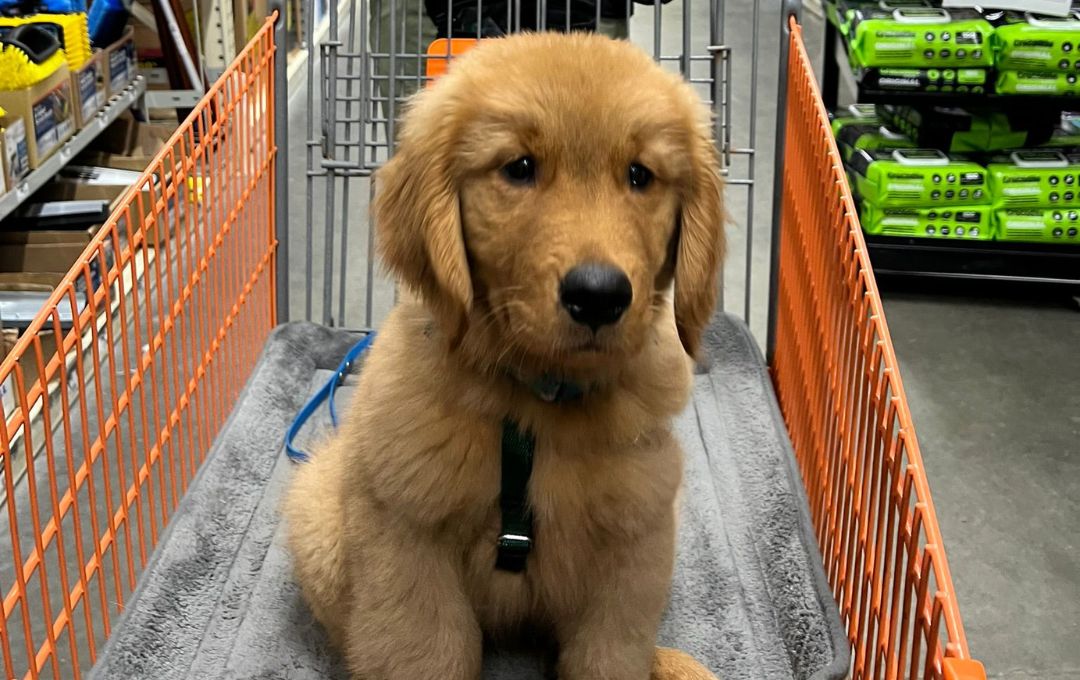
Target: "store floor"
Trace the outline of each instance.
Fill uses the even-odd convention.
[[[885,294],[885,307],[939,517],[972,653],[986,664],[990,678],[1061,680],[1080,678],[1080,499],[1080,312],[1068,298],[1010,300],[907,293]]]
[[[1066,303],[1039,303],[886,292],[885,303],[950,560],[972,653],[986,664],[990,678],[1060,680],[1080,678],[1080,363],[1080,311]],[[317,200],[312,216],[305,214],[305,176],[306,84],[303,74],[294,80],[290,98],[290,219],[294,245],[309,246],[306,226],[310,220],[321,230],[324,216]],[[775,102],[764,102],[759,112],[758,177],[766,179],[758,193],[758,201],[771,194],[770,133]],[[304,258],[291,259],[294,313],[303,315]],[[765,272],[767,244],[762,233],[753,235],[755,272]],[[349,214],[366,221],[367,190],[355,191]],[[775,62],[759,65],[759,87],[775,86]],[[808,43],[821,34],[820,19],[810,10],[805,18]],[[746,238],[736,233],[728,262],[744,259]],[[749,22],[749,2],[734,8],[736,20]],[[318,287],[321,283],[321,244],[312,263]],[[766,11],[762,27],[775,26],[775,9]],[[737,47],[746,33],[730,29],[731,42]],[[348,285],[367,285],[355,272]],[[742,293],[728,293],[733,304],[741,304]],[[366,252],[357,251],[354,258],[366,258]]]

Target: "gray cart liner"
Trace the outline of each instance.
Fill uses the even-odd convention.
[[[304,323],[293,323],[276,329],[232,414],[180,506],[91,675],[101,680],[254,678],[311,679],[348,677],[303,604],[292,576],[276,507],[293,466],[283,453],[283,434],[308,396],[321,386],[357,335]],[[719,316],[707,334],[712,367],[697,377],[692,402],[675,423],[687,457],[677,564],[670,605],[661,632],[661,643],[686,650],[704,662],[723,680],[821,679],[845,677],[849,658],[844,632],[822,569],[792,453],[759,350],[743,325],[732,317]],[[506,652],[490,652],[485,662],[484,680],[542,679],[539,660]],[[302,439],[308,442],[326,432],[330,425],[324,408],[312,419]],[[353,379],[340,390],[340,405],[347,402]]]

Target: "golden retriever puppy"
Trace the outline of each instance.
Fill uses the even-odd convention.
[[[645,680],[650,677],[706,677],[706,672],[654,647],[672,576],[682,455],[669,422],[688,403],[694,354],[714,306],[723,244],[722,185],[708,110],[682,78],[665,72],[635,46],[591,34],[525,34],[483,43],[453,63],[448,75],[414,98],[405,117],[395,156],[376,174],[374,217],[382,258],[404,286],[416,293],[392,310],[366,360],[354,401],[337,433],[297,470],[284,507],[298,581],[316,616],[361,680],[474,680],[480,677],[482,639],[538,630],[554,643],[560,680]],[[520,540],[507,531],[502,459],[508,427],[532,448],[532,469],[527,478],[527,528]],[[523,570],[497,567],[501,540],[526,541]]]

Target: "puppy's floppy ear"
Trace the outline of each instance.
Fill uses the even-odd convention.
[[[459,339],[464,330],[464,322],[472,304],[473,293],[463,239],[458,189],[453,177],[453,101],[442,88],[433,87],[415,96],[404,118],[396,154],[375,174],[376,192],[373,210],[380,251],[384,261],[403,283],[417,292],[435,315],[452,341]]]
[[[708,119],[698,124],[697,129],[691,139],[690,160],[690,182],[682,201],[674,277],[675,317],[680,340],[689,355],[696,357],[701,335],[713,312],[718,292],[717,274],[724,252],[724,233],[723,184],[720,172],[719,155],[711,137]]]

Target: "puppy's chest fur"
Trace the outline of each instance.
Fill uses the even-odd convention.
[[[466,553],[466,576],[475,609],[484,628],[496,632],[511,628],[525,620],[543,624],[563,620],[588,597],[588,591],[601,581],[601,575],[615,567],[618,548],[634,543],[647,532],[668,530],[681,468],[680,452],[664,433],[655,438],[668,441],[661,445],[628,447],[624,450],[586,449],[552,445],[538,447],[534,469],[529,488],[529,501],[533,519],[533,548],[523,575],[495,570],[496,538],[501,531],[502,514],[498,507],[499,484],[490,482],[485,495],[488,500],[488,510],[473,536],[463,536]]]
[[[370,497],[372,514],[364,520],[405,541],[415,532],[422,532],[447,560],[460,564],[462,582],[482,628],[496,635],[526,623],[546,626],[563,618],[584,601],[590,588],[612,564],[615,549],[654,531],[672,531],[673,503],[681,475],[681,454],[670,432],[662,428],[624,446],[592,445],[552,433],[538,432],[528,496],[533,522],[533,548],[523,574],[495,570],[497,539],[501,531],[501,423],[433,408],[419,410],[408,421],[408,430],[386,438],[383,430],[364,457],[370,459],[358,483]]]
[[[629,545],[647,544],[657,555],[657,571],[668,569],[674,531],[674,503],[682,472],[682,455],[670,430],[670,417],[684,405],[689,391],[690,368],[671,327],[661,326],[652,350],[637,358],[638,375],[655,379],[623,386],[600,397],[590,393],[584,402],[542,406],[533,396],[514,394],[492,384],[477,383],[453,361],[433,350],[433,341],[422,332],[430,317],[417,306],[399,306],[388,320],[368,358],[358,392],[379,397],[359,400],[341,430],[339,442],[352,442],[355,448],[341,452],[345,465],[340,483],[348,544],[355,546],[352,559],[362,558],[365,547],[424,545],[439,561],[459,566],[459,580],[483,628],[494,635],[524,623],[548,624],[569,618]],[[527,496],[533,519],[534,545],[523,575],[495,570],[496,546],[501,527],[501,445],[503,420],[508,414],[537,438]]]

